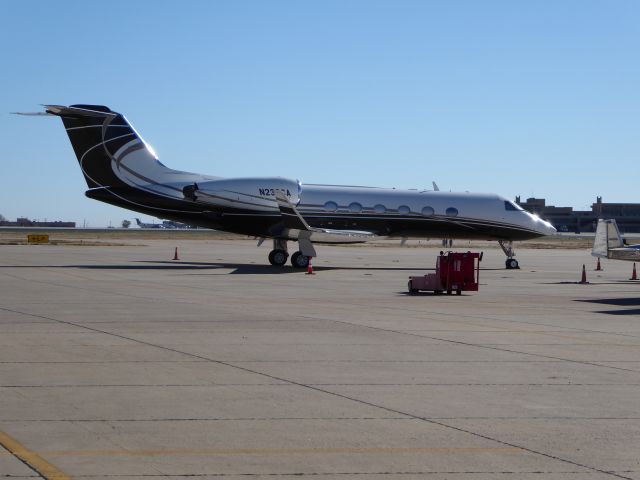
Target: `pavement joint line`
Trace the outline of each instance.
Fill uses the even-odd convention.
[[[563,359],[559,358],[551,357],[553,359],[537,360],[353,360],[335,359],[299,360],[295,359],[281,360],[236,360],[230,359],[222,361],[234,361],[237,363],[459,363],[463,364],[470,363],[474,364],[483,363],[487,363],[491,364],[496,363],[524,363],[528,364],[541,363],[562,363],[570,360]],[[640,361],[632,360],[605,360],[601,363],[627,363],[640,364]]]
[[[305,315],[300,315],[299,318],[303,318],[324,321],[370,329],[373,330],[410,336],[425,339],[433,340],[460,345],[506,352],[539,357],[561,361],[624,371],[637,372],[637,370],[607,365],[592,362],[568,359],[565,358],[520,351],[511,349],[497,347],[490,344],[476,344],[455,340],[418,334],[411,331],[404,331],[389,329],[339,320]],[[9,311],[15,313],[19,313],[49,320],[63,323],[81,328],[85,328],[89,330],[102,333],[113,334],[99,329],[59,320],[39,315],[31,314],[3,307],[0,307],[0,310]],[[131,337],[120,336],[120,338],[137,341]],[[621,347],[626,345],[617,345]]]
[[[118,450],[42,450],[37,453],[53,457],[128,457],[203,456],[270,456],[293,455],[340,455],[344,454],[363,455],[396,454],[457,454],[461,453],[474,454],[495,454],[518,455],[523,454],[523,450],[517,447],[499,446],[501,447],[328,447],[306,448],[291,447],[279,448],[206,448],[180,449],[170,448],[166,449]],[[55,478],[59,480],[64,477],[44,477],[48,479]],[[30,452],[30,455],[35,455],[35,452]]]
[[[510,319],[500,319],[496,318],[471,315],[457,315],[458,317],[492,321],[540,326],[546,326],[560,328],[556,325],[552,325],[540,323],[523,321],[518,321]],[[611,332],[604,332],[595,330],[585,329],[574,327],[564,327],[568,329],[585,332],[598,333],[628,337],[638,338],[638,336],[634,335]],[[95,291],[95,289],[74,286],[41,280],[31,280],[33,281],[65,288],[71,288],[82,289],[91,291]],[[163,301],[157,298],[151,298],[143,296],[136,296],[129,294],[118,292],[105,292],[109,294],[148,300],[154,302]],[[157,282],[145,282],[156,284],[165,287],[177,287],[182,286],[177,284],[169,284]],[[450,318],[451,314],[447,312],[431,311],[430,314],[440,315]],[[197,302],[183,301],[174,299],[173,303],[201,305]],[[425,313],[409,308],[403,308],[402,310],[408,312]],[[13,275],[7,274],[3,272],[5,275],[24,280],[26,279]],[[457,323],[475,325],[471,322],[464,322],[457,321]],[[390,309],[391,307],[380,306],[383,309]],[[581,314],[585,311],[576,309]],[[364,307],[366,305],[352,304]],[[439,319],[431,319],[437,321]],[[550,309],[555,311],[555,308]]]
[[[508,323],[520,325],[531,325],[541,327],[561,328],[567,330],[588,333],[596,333],[635,338],[639,338],[639,336],[625,333],[610,332],[576,327],[561,327],[557,325],[526,321],[520,321],[511,319],[481,316],[475,315],[464,315],[456,314],[456,318],[464,318],[482,320],[487,320],[495,322]],[[455,323],[465,325],[470,325],[486,327],[486,324],[480,324],[470,321],[451,320],[452,314],[448,312],[430,310],[429,315],[438,315],[446,317],[447,323]],[[420,314],[426,313],[421,310],[417,310],[410,308],[403,308],[383,306],[378,306],[376,308],[396,311],[400,309],[405,312],[412,312]],[[356,304],[352,304],[353,305],[365,308],[370,306],[368,305]],[[429,318],[430,320],[443,322],[444,321],[436,318]],[[579,313],[584,314],[584,310],[574,309]],[[492,328],[500,329],[502,327],[494,326]],[[567,311],[563,307],[562,312]],[[537,306],[533,305],[532,308]]]
[[[584,475],[584,472],[573,470],[534,470],[530,471],[496,470],[449,470],[445,471],[433,470],[408,470],[406,471],[364,472],[281,472],[259,473],[191,473],[184,475],[178,474],[142,474],[138,475],[118,474],[90,475],[79,475],[77,479],[90,478],[154,478],[158,477],[165,478],[190,478],[259,477],[332,477],[343,476],[350,477],[357,476],[370,477],[375,476],[404,475],[483,475],[537,475],[541,476],[552,475]],[[629,474],[636,473],[635,470],[625,470],[617,473],[625,473]],[[15,476],[11,478],[32,478],[34,477]]]
[[[6,455],[10,455],[14,457],[24,464],[41,477],[47,480],[71,480],[71,478],[56,467],[45,460],[36,453],[29,450],[16,440],[4,432],[0,431],[0,445],[7,451]]]
[[[42,280],[36,280],[32,279],[28,280],[22,277],[4,272],[2,272],[3,275],[26,282],[34,283],[38,283],[51,286],[65,288],[71,288],[75,290],[82,290],[94,293],[98,291],[104,294],[118,296],[140,300],[146,300],[152,302],[164,302],[165,300],[158,298],[151,298],[147,296],[135,295],[118,292],[99,290],[93,288],[83,287],[75,285],[74,286],[70,285],[53,282]],[[173,299],[171,303],[185,304],[202,305],[199,303]],[[48,318],[43,316],[43,320]],[[163,284],[162,284],[164,286],[168,286]],[[12,310],[6,309],[10,311]]]
[[[116,360],[94,361],[0,361],[0,364],[71,364],[75,365],[96,364],[103,364],[142,363],[208,363],[204,360],[195,360],[190,360]]]
[[[492,387],[496,386],[503,387],[599,387],[639,387],[640,383],[421,383],[306,383],[311,386],[336,386],[345,387],[360,386],[383,387],[395,386],[414,387],[430,386],[435,387],[443,386],[448,387]],[[225,387],[236,387],[240,386],[249,387],[280,386],[288,387],[295,386],[288,382],[281,381],[274,383],[216,383],[194,384],[58,384],[36,385],[20,384],[0,385],[0,388],[14,389],[19,388],[57,388],[163,388],[202,388]]]
[[[207,418],[170,418],[128,419],[124,418],[116,419],[23,419],[0,419],[0,422],[6,423],[51,422],[91,423],[118,422],[124,423],[133,422],[168,422],[219,421],[297,421],[358,420],[366,421],[377,420],[393,420],[412,421],[416,420],[405,416],[395,417],[387,417],[251,417]]]
[[[335,392],[329,390],[273,375],[204,356],[133,338],[124,335],[106,331],[65,320],[4,308],[0,308],[2,310],[33,317],[46,319],[63,324],[70,325],[127,340],[141,344],[204,360],[275,380],[287,382],[297,386],[357,403],[388,412],[419,420],[448,429],[463,433],[509,447],[516,448],[529,453],[610,476],[628,480],[634,479],[618,474],[613,471],[607,471],[549,453],[520,445],[477,432],[407,412]],[[355,324],[350,325],[377,329],[379,328]],[[464,345],[477,347],[476,345],[448,341],[452,343],[459,343]],[[404,334],[404,332],[396,332],[392,330],[387,331]],[[564,360],[575,363],[584,363],[568,360]],[[595,366],[601,365],[591,364]],[[330,320],[336,322],[340,321]]]
[[[383,421],[392,420],[411,421],[428,419],[429,420],[522,420],[555,421],[561,420],[568,421],[610,421],[614,420],[621,421],[633,421],[640,420],[640,417],[570,417],[566,416],[534,417],[529,416],[513,417],[495,416],[473,417],[426,417],[419,419],[404,416],[388,417],[232,417],[210,418],[205,417],[195,418],[144,418],[132,419],[122,418],[100,419],[84,419],[80,418],[66,419],[0,419],[1,423],[37,423],[42,422],[57,423],[100,423],[159,422],[219,422],[265,421],[333,421],[337,420],[364,421],[379,420]]]
[[[365,472],[358,471],[346,472],[281,472],[259,473],[212,473],[180,474],[150,474],[130,475],[126,474],[82,475],[77,477],[78,479],[89,478],[150,478],[161,477],[166,479],[191,477],[196,478],[207,477],[205,478],[242,477],[324,477],[347,476],[363,476],[367,477],[378,476],[402,476],[407,475],[414,476],[419,475],[423,476],[428,475],[508,475],[513,476],[530,475],[538,475],[543,478],[549,475],[584,475],[586,472],[573,470],[569,471],[561,470],[556,471],[548,470],[543,471],[537,470],[532,471],[494,470],[460,470],[436,471],[438,470],[426,471],[399,471]],[[627,470],[613,473],[628,474],[636,473],[636,471]]]
[[[329,322],[345,324],[383,332],[392,333],[440,341],[457,345],[466,346],[483,349],[505,352],[542,358],[550,359],[558,361],[592,366],[610,369],[633,372],[637,372],[637,370],[607,365],[586,361],[576,360],[553,356],[521,351],[482,344],[476,344],[458,340],[454,340],[418,334],[405,331],[390,329],[368,325],[361,324],[340,320],[325,318],[324,320]],[[305,315],[304,318],[314,318]]]
[[[463,364],[470,363],[474,364],[483,363],[491,364],[496,363],[524,363],[528,364],[541,363],[563,363],[563,360],[359,360],[331,359],[321,358],[323,359],[300,360],[296,359],[274,360],[262,360],[258,359],[244,360],[223,359],[219,361],[224,361],[240,363],[392,363],[458,363]],[[0,364],[90,364],[147,363],[205,363],[208,361],[201,359],[196,360],[116,360],[94,361],[0,361]],[[607,360],[602,363],[636,363],[640,364],[640,361]]]
[[[575,327],[562,327],[557,325],[526,321],[521,321],[504,318],[474,316],[466,315],[465,317],[504,323],[514,323],[518,325],[532,325],[538,327],[547,327],[585,333],[589,333],[610,335],[634,338],[640,338],[640,336],[628,333],[611,332]],[[444,312],[428,312],[430,313],[434,313],[438,315],[448,316],[452,314]],[[467,322],[453,321],[456,323],[460,323],[466,325],[479,325],[472,322]],[[491,328],[500,329],[499,325]],[[586,313],[581,310],[576,310],[580,313]],[[449,322],[452,320],[448,319],[446,320]],[[532,333],[541,333],[535,331]],[[485,326],[481,324],[479,326]]]

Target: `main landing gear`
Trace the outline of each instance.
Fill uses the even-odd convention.
[[[273,249],[269,254],[268,258],[271,265],[278,266],[283,266],[286,262],[289,256],[287,251],[280,249]]]
[[[499,240],[498,242],[506,256],[508,257],[505,263],[506,269],[520,269],[518,261],[514,258],[515,254],[513,250],[512,241]]]
[[[303,269],[307,268],[309,264],[309,261],[310,257],[303,255],[302,252],[298,251],[292,255],[291,260],[293,267]]]
[[[280,267],[285,265],[289,256],[286,240],[274,239],[273,242],[273,249],[269,254],[268,258],[271,265]],[[304,269],[308,267],[310,257],[305,255],[300,251],[296,251],[291,257],[291,263],[294,268]]]

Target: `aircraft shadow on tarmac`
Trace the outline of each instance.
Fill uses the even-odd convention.
[[[228,269],[232,270],[229,274],[281,274],[304,273],[307,269],[297,269],[290,266],[274,267],[276,266],[261,264],[252,264],[201,262],[159,261],[140,261],[137,263],[149,263],[155,265],[143,266],[138,267],[133,265],[125,266],[133,269],[138,268],[144,268],[167,269],[178,268],[199,270],[202,269]],[[319,272],[337,270],[355,270],[378,271],[403,271],[414,272],[419,269],[414,268],[394,267],[371,267],[366,265],[359,267],[331,266],[313,266],[313,272]],[[421,268],[418,270],[433,270],[435,269]]]
[[[580,299],[574,300],[579,302],[592,303],[602,305],[607,305],[625,307],[640,307],[640,297],[636,298],[622,298],[600,299]],[[608,310],[594,311],[594,313],[598,313],[612,315],[640,315],[640,308],[628,308],[630,309],[614,310]]]
[[[39,265],[0,265],[0,268],[73,268],[94,270],[154,270],[177,271],[192,271],[196,274],[205,274],[200,272],[208,270],[233,270],[227,274],[263,274],[272,275],[304,273],[307,269],[295,269],[288,265],[280,267],[262,264],[248,264],[217,262],[205,262],[165,260],[141,260],[123,264],[97,264]],[[324,271],[340,270],[361,271],[403,271],[418,274],[434,271],[436,268],[420,267],[373,267],[366,264],[362,266],[313,266],[314,272],[320,273]],[[499,270],[505,270],[502,268],[484,268],[480,271]]]
[[[136,263],[145,263],[154,264],[147,267],[139,267],[132,265],[125,265],[120,267],[133,269],[140,268],[163,269],[179,268],[190,269],[233,269],[232,274],[255,274],[259,273],[270,274],[281,274],[306,272],[306,269],[297,269],[287,265],[280,267],[263,264],[247,264],[215,262],[159,261],[141,260]],[[317,272],[337,270],[387,271],[426,272],[435,271],[435,268],[423,267],[373,267],[365,264],[362,266],[313,266],[313,271]],[[487,268],[480,271],[497,270],[505,270],[502,268]],[[113,266],[105,265],[104,268],[120,268],[117,266]],[[85,268],[103,268],[96,266],[88,266]]]
[[[307,269],[297,269],[287,265],[280,267],[263,264],[247,264],[215,262],[160,261],[142,260],[134,263],[143,263],[152,265],[96,265],[76,266],[77,268],[114,269],[148,269],[169,270],[173,269],[178,270],[188,270],[229,269],[233,270],[228,274],[283,274],[304,273]],[[428,272],[435,271],[435,268],[419,267],[412,268],[404,267],[373,267],[366,264],[362,266],[313,266],[313,271],[318,272],[338,270],[365,271],[403,271],[415,273]],[[505,270],[502,268],[494,269],[481,269],[481,271],[494,270]]]
[[[52,264],[46,265],[0,265],[0,268],[71,268],[95,270],[154,270],[177,271],[190,271],[197,272],[209,270],[233,270],[227,274],[283,274],[304,273],[307,269],[295,269],[290,266],[276,267],[271,265],[257,264],[248,264],[217,262],[158,261],[143,260],[125,264],[79,264],[57,265]],[[379,267],[365,266],[356,267],[334,266],[313,266],[314,272],[319,272],[335,270],[392,271],[421,272],[435,270],[431,268]]]

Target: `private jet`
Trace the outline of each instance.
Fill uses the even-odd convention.
[[[551,224],[524,210],[515,203],[495,194],[442,192],[437,190],[410,190],[357,186],[306,184],[294,179],[278,177],[223,178],[174,170],[162,164],[152,149],[135,130],[123,115],[105,106],[79,104],[70,106],[44,105],[44,111],[31,114],[57,116],[61,118],[88,186],[87,197],[144,214],[197,226],[253,236],[274,241],[268,259],[273,266],[283,266],[289,258],[288,241],[298,242],[298,250],[290,256],[293,267],[306,268],[310,258],[318,256],[313,244],[359,243],[381,238],[445,238],[497,240],[507,256],[506,268],[519,268],[512,246],[513,240],[525,240],[556,233]]]
[[[146,229],[158,229],[165,228],[163,224],[150,223],[146,223],[142,222],[139,218],[135,218],[138,227]]]

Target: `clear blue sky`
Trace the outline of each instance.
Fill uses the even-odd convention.
[[[599,194],[608,202],[639,202],[640,114],[640,2],[633,0],[605,1],[401,1],[141,1],[4,1],[0,2],[1,75],[0,152],[1,169],[0,213],[12,220],[18,216],[88,222],[90,226],[116,225],[135,214],[85,198],[86,185],[59,119],[10,116],[10,111],[36,111],[39,104],[101,103],[125,114],[166,165],[178,169],[227,177],[280,175],[311,183],[353,184],[405,188],[430,188],[434,179],[443,190],[493,192],[512,198],[516,195],[544,197],[552,204],[587,209]]]

